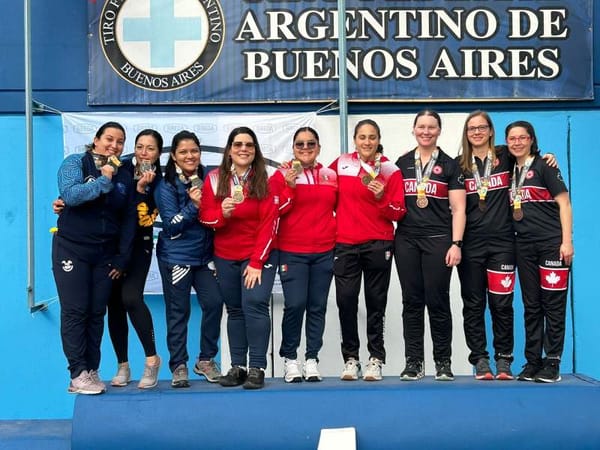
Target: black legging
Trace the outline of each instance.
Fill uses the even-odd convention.
[[[119,363],[128,362],[128,327],[127,314],[142,344],[146,358],[156,354],[155,338],[152,317],[148,308],[144,301],[144,288],[151,261],[153,243],[151,238],[146,240],[136,239],[132,253],[130,267],[121,279],[114,282],[108,306],[108,326],[111,340]]]

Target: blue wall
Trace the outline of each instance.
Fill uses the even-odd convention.
[[[0,64],[0,135],[5,149],[0,154],[0,166],[4,169],[0,181],[3,200],[0,206],[0,245],[3,257],[0,263],[4,294],[0,303],[0,338],[3,361],[0,377],[0,419],[71,418],[74,398],[66,393],[68,375],[59,337],[59,310],[57,302],[51,302],[47,311],[30,314],[27,306],[26,283],[26,225],[25,134],[23,80],[23,14],[21,2],[10,2],[0,16],[0,52],[7,63]],[[596,227],[596,176],[597,127],[600,122],[600,102],[547,103],[441,104],[435,106],[441,111],[467,111],[481,107],[491,110],[498,130],[502,130],[505,124],[517,118],[526,118],[535,124],[543,151],[554,151],[570,184],[574,209],[576,262],[573,269],[572,300],[572,319],[575,327],[570,330],[563,368],[569,368],[573,359],[575,371],[600,379],[600,359],[598,355],[600,303],[596,297],[596,259],[600,252],[600,243]],[[75,8],[70,0],[32,0],[34,99],[63,111],[89,111],[86,101],[87,75],[87,18],[85,1]],[[62,159],[62,124],[59,116],[41,115],[35,117],[35,192],[36,300],[49,300],[55,293],[50,267],[50,235],[48,230],[56,221],[50,210],[50,202],[56,195],[56,171]],[[255,111],[313,110],[315,105],[271,105],[256,107],[215,106],[185,106],[185,111],[208,110],[231,112],[251,109]],[[149,300],[155,322],[159,354],[166,355],[163,305],[160,296]],[[351,106],[350,113],[414,112],[420,105],[361,105]],[[105,379],[113,374],[114,361],[108,339],[104,340],[102,370]],[[143,355],[137,339],[132,339],[131,360],[134,371],[142,367]],[[191,356],[197,351],[198,326],[191,325],[190,348]],[[522,339],[516,342],[517,365],[522,363]],[[596,93],[599,98],[600,71],[595,69]],[[596,36],[594,51],[600,62],[600,43]],[[517,327],[523,326],[517,296]],[[169,378],[168,368],[162,367],[161,378]],[[197,308],[190,324],[198,324]],[[600,13],[595,8],[595,23],[600,23]],[[127,110],[150,110],[143,106]],[[182,111],[181,107],[170,110]]]

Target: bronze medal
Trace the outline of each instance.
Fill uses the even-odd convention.
[[[362,176],[361,180],[363,185],[368,186],[373,179],[369,174]]]
[[[513,210],[513,219],[516,221],[521,221],[523,218],[523,212],[521,208],[519,208]]]
[[[244,197],[243,188],[241,185],[235,185],[232,197],[234,203],[238,204],[243,202],[244,201]]]
[[[427,197],[417,197],[416,201],[416,205],[420,208],[426,208],[428,205],[428,201]]]
[[[485,199],[481,199],[480,197],[478,205],[479,206],[479,210],[483,212],[484,211],[485,211],[487,207]]]

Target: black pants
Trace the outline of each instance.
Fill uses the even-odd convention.
[[[451,244],[450,236],[412,238],[396,233],[395,240],[395,259],[403,297],[403,326],[405,345],[405,356],[417,359],[424,360],[424,311],[427,306],[433,345],[433,355],[435,361],[451,358],[452,322],[449,294],[450,279],[452,269],[445,264],[445,256]]]
[[[524,308],[525,336],[525,356],[528,362],[535,365],[541,365],[543,353],[548,357],[561,359],[564,345],[567,291],[570,267],[564,265],[559,258],[560,241],[543,241],[539,242],[523,241],[517,239],[517,262],[520,284],[522,292]]]
[[[132,252],[131,262],[127,271],[120,279],[115,281],[108,304],[108,325],[110,336],[119,364],[128,361],[128,316],[135,330],[144,350],[145,356],[148,357],[156,355],[155,339],[152,316],[148,307],[144,301],[144,287],[151,262],[153,242],[150,235],[148,240],[136,239]]]
[[[492,321],[494,354],[494,359],[503,358],[513,361],[514,327],[513,296],[515,281],[515,245],[511,236],[504,240],[491,238],[487,239],[466,239],[462,251],[462,260],[458,267],[458,272],[461,284],[461,294],[463,301],[463,323],[466,342],[470,351],[469,362],[474,365],[482,358],[488,358],[485,318],[485,309],[488,304]]]
[[[387,295],[390,281],[393,246],[393,241],[374,240],[361,244],[352,245],[346,244],[337,244],[335,249],[334,268],[336,295],[342,338],[341,348],[344,362],[351,358],[359,359],[359,343],[357,316],[358,312],[358,300],[360,291],[362,274],[364,274],[364,292],[367,317],[367,331],[368,349],[370,356],[385,362],[384,331],[385,310],[387,303]]]
[[[100,349],[104,326],[104,317],[113,281],[108,275],[111,269],[109,263],[113,253],[96,245],[88,247],[70,243],[55,234],[53,239],[52,252],[52,268],[61,307],[61,335],[63,350],[68,361],[71,378],[76,378],[83,370],[97,370],[100,363]]]

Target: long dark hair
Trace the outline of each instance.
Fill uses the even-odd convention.
[[[531,138],[531,147],[530,152],[532,155],[536,155],[540,152],[537,139],[533,125],[526,121],[521,120],[510,123],[506,128],[505,131],[505,139],[507,138],[509,133],[512,128],[520,127],[525,129]]]
[[[123,131],[124,141],[126,137],[126,132],[124,128],[120,123],[113,121],[109,121],[100,126],[97,131],[95,135],[96,140],[101,138],[101,137],[108,128],[115,128]],[[86,151],[93,151],[95,147],[93,140],[92,143],[86,145]]]
[[[247,183],[248,195],[253,198],[262,199],[266,197],[268,192],[268,175],[266,169],[266,164],[255,133],[252,129],[242,126],[234,129],[230,132],[223,155],[222,161],[218,169],[218,184],[216,196],[222,199],[226,198],[230,196],[231,170],[232,163],[230,153],[235,137],[241,134],[247,134],[251,136],[255,146],[255,155],[252,164],[252,170],[248,178]]]
[[[182,140],[191,140],[195,142],[200,150],[201,151],[200,141],[199,140],[195,133],[187,130],[182,130],[173,136],[170,152],[170,157],[166,165],[164,177],[166,181],[170,183],[174,186],[176,186],[176,178],[178,178],[174,157],[177,147]],[[202,180],[204,176],[204,169],[201,163],[200,163],[197,169],[197,174]]]

